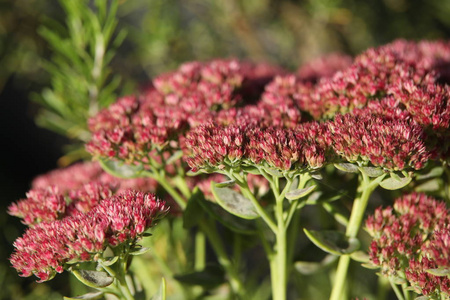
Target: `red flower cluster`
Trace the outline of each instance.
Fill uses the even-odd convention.
[[[442,42],[396,42],[364,52],[352,61],[348,57],[332,55],[305,66],[296,74],[280,75],[280,71],[264,66],[241,63],[234,60],[184,64],[175,72],[157,77],[148,91],[136,97],[124,98],[89,121],[94,138],[86,147],[94,156],[146,164],[153,159],[158,161],[154,151],[185,149],[185,161],[193,168],[237,166],[243,163],[266,163],[270,166],[284,170],[295,168],[317,168],[328,162],[343,161],[363,161],[392,170],[419,169],[430,159],[447,158],[450,152],[448,128],[450,124],[449,88],[444,83],[450,80],[450,74],[445,67],[450,65],[450,43]],[[319,123],[307,123],[309,117]]]
[[[402,120],[390,120],[386,118],[369,114],[368,115],[367,110],[365,114],[355,115],[350,114],[342,115],[337,115],[334,120],[326,123],[327,129],[325,132],[327,138],[335,152],[346,160],[351,162],[360,161],[370,161],[374,166],[378,166],[393,170],[402,170],[406,168],[421,169],[431,156],[430,150],[428,151],[425,143],[426,137],[422,127],[414,123]]]
[[[119,192],[129,189],[139,190],[145,192],[155,192],[157,187],[157,183],[155,180],[148,178],[136,178],[126,179],[114,177],[102,169],[99,163],[95,162],[80,162],[65,168],[57,169],[43,175],[38,176],[32,181],[32,189],[41,189],[46,188],[49,186],[56,186],[62,194],[71,190],[80,188],[87,183],[97,182],[103,185],[108,185],[114,187]]]
[[[373,215],[368,218],[366,223],[367,229],[373,240],[369,251],[372,263],[381,268],[382,275],[405,278],[415,291],[421,294],[432,296],[450,296],[450,279],[446,276],[432,275],[433,270],[450,268],[450,226],[450,214],[445,204],[423,194],[410,194],[397,199],[393,206],[384,209],[378,208]]]
[[[283,170],[319,168],[324,165],[326,159],[325,154],[326,150],[321,138],[324,128],[319,123],[309,123],[295,129],[288,129],[280,127],[263,127],[259,124],[252,122],[241,122],[240,124],[225,126],[218,125],[211,123],[200,126],[188,132],[184,141],[186,160],[190,167],[195,170],[199,168],[217,168],[222,169],[226,166],[233,168],[238,168],[242,166],[251,166],[260,164]]]
[[[36,178],[32,184],[33,189],[26,194],[27,198],[14,203],[9,206],[8,213],[12,215],[23,219],[22,222],[28,225],[34,225],[38,223],[52,221],[76,214],[80,212],[86,213],[99,203],[102,200],[111,197],[114,193],[130,189],[134,189],[146,192],[153,192],[157,189],[155,180],[145,178],[135,179],[118,179],[103,171],[98,163],[88,162],[86,163],[79,163],[63,169],[58,169]]]
[[[241,63],[235,60],[218,60],[207,63],[200,63],[196,62],[184,64],[175,72],[163,75],[155,79],[151,88],[137,97],[126,97],[121,99],[109,108],[102,111],[89,121],[89,127],[93,134],[93,138],[87,145],[87,150],[96,157],[116,158],[130,162],[141,162],[145,164],[151,156],[155,148],[164,149],[178,148],[178,136],[191,126],[201,123],[206,119],[211,119],[216,111],[244,104],[244,101],[251,102],[262,93],[264,85],[276,74],[282,72],[277,68],[270,67],[266,65],[255,65],[248,63]]]
[[[156,220],[165,214],[167,210],[164,202],[156,199],[154,195],[136,192],[130,190],[110,198],[103,200],[91,210],[85,214],[79,213],[61,220],[41,223],[27,230],[24,235],[16,240],[14,244],[15,250],[10,259],[13,267],[25,277],[36,275],[41,281],[51,280],[56,273],[61,273],[67,265],[73,262],[97,260],[108,246],[115,247],[123,243],[134,243],[141,238],[144,231],[152,226]]]

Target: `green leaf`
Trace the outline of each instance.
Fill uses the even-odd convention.
[[[119,258],[119,256],[113,256],[115,257],[111,257],[101,261],[101,264],[104,266],[110,266],[117,262]]]
[[[285,197],[289,200],[296,200],[305,196],[309,195],[317,186],[315,185],[301,189],[297,189],[290,191],[285,194]]]
[[[243,234],[255,234],[257,231],[256,225],[254,221],[241,218],[229,213],[219,205],[203,198],[198,198],[198,202],[205,211],[213,218],[229,229],[235,232]]]
[[[158,291],[152,298],[152,300],[165,300],[166,298],[166,282],[164,278],[163,277]]]
[[[380,182],[380,186],[385,189],[390,190],[395,190],[400,189],[406,186],[411,182],[412,179],[413,178],[409,176],[405,177],[400,177],[396,174],[392,172],[391,171],[390,177]]]
[[[424,174],[416,173],[416,179],[419,180],[423,180],[442,176],[444,170],[442,166],[437,166],[433,168],[428,172]],[[420,170],[419,172],[421,172]]]
[[[304,275],[310,275],[318,272],[325,269],[326,268],[332,264],[337,260],[338,256],[334,255],[327,255],[321,262],[317,262],[297,261],[294,265],[296,270],[300,273]]]
[[[112,160],[100,159],[99,162],[103,169],[112,175],[121,178],[135,178],[139,177],[141,173],[144,169],[142,165],[137,166],[129,165],[119,161]]]
[[[260,170],[256,167],[252,166],[244,166],[242,165],[241,167],[242,171],[246,172],[244,173],[249,173],[255,175],[261,175],[261,174]]]
[[[431,269],[426,270],[426,272],[435,276],[450,276],[450,268],[446,268],[442,267],[441,268]]]
[[[338,163],[333,165],[340,170],[345,172],[352,173],[359,173],[359,171],[358,166],[350,163]]]
[[[281,178],[282,176],[283,178],[283,173],[281,172],[277,169],[272,168],[268,167],[265,167],[264,170],[271,175],[275,177]]]
[[[139,247],[141,248],[136,248],[132,249],[129,253],[131,255],[138,256],[136,255],[141,255],[146,253],[151,249],[147,247]]]
[[[235,181],[234,180],[230,180],[228,181],[223,182],[219,183],[216,183],[216,187],[221,188],[230,187],[234,185],[235,183]]]
[[[197,225],[199,221],[203,218],[203,212],[202,208],[199,203],[200,198],[201,199],[205,199],[203,194],[199,189],[197,186],[194,190],[192,195],[188,201],[185,209],[183,213],[183,228],[188,229],[189,229]]]
[[[378,177],[383,175],[386,173],[383,169],[374,167],[360,167],[359,169],[366,175],[370,177]]]
[[[174,278],[180,282],[189,285],[196,285],[204,287],[209,289],[219,285],[225,282],[225,278],[223,269],[219,266],[215,265],[208,265],[201,271],[197,271],[185,274],[179,275],[175,275]]]
[[[166,165],[172,164],[172,163],[177,161],[183,156],[183,152],[180,150],[176,151],[166,160]]]
[[[344,233],[336,231],[308,231],[307,229],[303,229],[308,238],[318,247],[324,251],[331,254],[335,255],[339,255],[350,254],[354,252],[359,249],[360,243],[358,239],[354,238],[348,238]]]
[[[431,299],[427,296],[419,296],[421,297],[417,297],[413,300],[427,300]]]
[[[414,188],[415,191],[418,192],[434,192],[440,190],[442,185],[443,185],[443,182],[441,178],[434,178],[419,185]]]
[[[366,252],[362,251],[355,251],[357,252],[353,252],[350,256],[353,260],[366,264],[370,262],[370,257]]]
[[[251,201],[239,193],[231,189],[227,188],[221,188],[217,187],[215,183],[211,182],[211,188],[212,192],[218,204],[230,213],[242,218],[247,219],[255,219],[259,217],[254,206]]]
[[[101,291],[97,292],[93,292],[85,294],[80,296],[72,297],[63,297],[64,300],[80,299],[89,300],[101,299],[102,298],[104,293]]]
[[[310,176],[314,179],[318,180],[322,180],[323,178],[322,174],[321,174],[317,172],[313,172],[315,173],[310,173]]]
[[[407,283],[406,279],[400,277],[394,276],[390,276],[389,279],[391,282],[397,285],[402,285]]]
[[[72,272],[76,277],[79,280],[86,285],[90,287],[97,288],[103,288],[108,286],[112,284],[114,280],[114,278],[109,276],[109,274],[105,272],[101,271],[81,270],[73,270]]]

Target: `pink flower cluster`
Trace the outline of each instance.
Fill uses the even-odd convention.
[[[103,200],[86,214],[78,213],[60,220],[49,222],[44,222],[28,229],[22,237],[17,239],[14,244],[15,250],[10,259],[13,266],[24,278],[35,274],[41,281],[51,280],[56,273],[61,273],[70,263],[82,261],[92,261],[102,257],[101,255],[108,246],[115,247],[125,242],[133,244],[142,237],[143,232],[152,226],[156,220],[165,214],[167,210],[164,202],[156,199],[154,195],[129,190],[117,195]]]
[[[87,150],[96,157],[116,158],[130,162],[148,162],[155,148],[168,149],[177,148],[179,135],[186,131],[189,127],[201,123],[206,119],[211,119],[215,112],[248,102],[254,101],[262,93],[264,86],[274,75],[283,72],[276,68],[265,65],[255,65],[248,63],[242,63],[235,60],[217,60],[206,63],[193,62],[182,65],[177,71],[157,77],[153,82],[153,86],[139,96],[125,97],[101,112],[89,121],[89,127],[93,134],[93,138],[87,145]]]
[[[232,60],[185,64],[176,71],[156,78],[152,87],[138,96],[124,98],[89,121],[93,136],[86,149],[95,156],[146,165],[155,159],[155,151],[184,149],[184,159],[191,168],[222,168],[226,165],[233,167],[248,163],[265,164],[282,170],[318,168],[327,163],[343,161],[361,161],[392,170],[419,169],[430,159],[447,158],[450,152],[448,128],[450,124],[449,88],[446,84],[450,78],[450,74],[445,67],[450,65],[450,42],[409,42],[401,40],[384,46],[367,50],[353,60],[345,56],[333,55],[304,66],[295,74],[286,74],[276,69],[261,65],[252,65]]]
[[[433,270],[444,270],[450,268],[450,213],[444,203],[423,194],[414,193],[397,199],[392,207],[388,207],[384,209],[378,208],[373,215],[368,218],[366,224],[367,230],[373,239],[369,252],[373,264],[381,268],[381,273],[386,276],[392,276],[406,279],[410,285],[417,293],[429,296],[450,296],[450,280],[444,272],[443,276],[433,275]]]
[[[433,154],[427,149],[425,142],[426,136],[422,127],[417,124],[399,119],[393,120],[369,114],[367,112],[359,115],[345,114],[347,115],[337,115],[333,121],[326,122],[327,126],[326,135],[330,145],[339,156],[344,157],[346,161],[370,161],[374,166],[378,166],[393,170],[402,170],[406,168],[421,169]]]
[[[114,194],[129,189],[133,189],[148,192],[153,192],[157,189],[155,180],[145,178],[135,179],[118,179],[103,171],[98,163],[90,162],[85,163],[79,163],[69,167],[52,171],[47,174],[37,177],[32,184],[33,189],[26,194],[27,198],[19,201],[10,205],[8,211],[9,214],[23,219],[22,222],[28,225],[34,225],[38,223],[52,221],[76,214],[80,212],[86,213],[98,204],[101,200],[109,198]]]
[[[252,122],[226,126],[222,126],[211,123],[200,126],[188,132],[184,141],[186,160],[190,167],[195,170],[199,168],[216,168],[223,169],[227,166],[233,168],[256,165],[265,163],[269,166],[283,170],[310,168],[320,168],[325,162],[325,148],[320,137],[324,127],[317,123],[310,123],[296,129],[289,129],[278,127],[269,127],[265,128]]]

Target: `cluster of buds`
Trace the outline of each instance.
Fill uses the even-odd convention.
[[[421,169],[430,158],[431,154],[426,145],[425,140],[426,136],[421,126],[404,120],[395,120],[380,116],[370,115],[366,109],[366,113],[341,115],[337,115],[333,121],[326,122],[327,128],[325,132],[328,141],[330,141],[334,151],[346,161],[352,162],[361,161],[370,161],[371,165],[382,167],[391,170],[401,170],[409,168],[417,169]]]
[[[450,213],[444,203],[423,194],[414,193],[401,197],[395,201],[393,207],[379,208],[366,220],[366,227],[373,240],[369,250],[372,264],[381,268],[381,275],[406,280],[417,293],[432,297],[437,296],[450,296],[450,282],[448,269],[450,265],[450,254],[449,250],[450,240]]]
[[[109,198],[114,194],[129,189],[133,189],[148,192],[154,192],[156,189],[156,181],[147,178],[131,179],[119,179],[103,171],[98,163],[92,162],[80,163],[63,169],[58,169],[37,177],[32,183],[32,189],[26,194],[27,198],[14,203],[9,206],[8,214],[21,218],[23,223],[31,226],[39,223],[52,221],[76,214],[80,212],[86,213],[98,204],[101,200]]]
[[[39,278],[40,282],[52,279],[56,273],[61,273],[73,263],[87,261],[94,261],[101,257],[107,247],[116,247],[122,244],[135,244],[142,236],[145,231],[153,225],[155,221],[166,213],[167,209],[164,202],[156,199],[154,195],[129,190],[117,195],[103,200],[86,214],[78,213],[60,220],[41,223],[27,230],[24,235],[16,240],[14,244],[15,250],[10,259],[13,266],[22,276],[27,277],[34,274]]]
[[[262,165],[286,171],[295,169],[299,171],[318,168],[324,165],[326,160],[325,154],[327,150],[324,144],[320,142],[325,127],[318,123],[306,123],[294,129],[279,127],[262,127],[259,123],[249,122],[242,122],[226,126],[211,123],[197,127],[187,133],[184,143],[186,160],[190,167],[195,170],[202,168],[208,169],[215,168],[222,169],[226,167],[233,168],[240,168],[241,164],[245,166]]]
[[[89,127],[93,134],[93,138],[86,146],[88,151],[96,157],[103,157],[119,159],[130,163],[137,162],[146,164],[154,156],[152,152],[156,149],[170,150],[179,147],[178,139],[187,129],[213,117],[217,111],[231,108],[238,105],[244,105],[244,100],[250,102],[258,98],[263,91],[264,85],[277,74],[281,73],[280,69],[264,65],[255,65],[248,63],[241,63],[235,60],[217,60],[206,63],[193,62],[182,65],[177,71],[155,78],[152,86],[138,96],[126,97],[101,112],[89,121]]]
[[[448,77],[444,67],[450,63],[450,44],[445,42],[408,42],[400,40],[384,46],[367,50],[353,60],[346,56],[332,55],[300,68],[296,74],[286,74],[274,68],[229,60],[218,60],[205,63],[193,62],[182,65],[177,71],[157,77],[150,88],[136,97],[125,97],[90,120],[93,137],[86,149],[96,157],[121,160],[130,163],[146,164],[160,160],[156,156],[167,150],[171,153],[182,148],[191,148],[185,154],[186,161],[192,168],[221,167],[225,164],[239,165],[243,159],[258,164],[265,161],[269,166],[285,170],[292,168],[316,168],[341,156],[340,161],[363,161],[392,170],[420,169],[429,158],[448,157],[450,146],[446,141],[450,124],[450,110],[447,104],[450,92],[445,83]]]

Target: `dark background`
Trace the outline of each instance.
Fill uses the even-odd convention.
[[[130,0],[123,1],[119,9],[119,28],[126,28],[129,34],[112,63],[113,71],[121,75],[125,83],[144,84],[154,75],[174,68],[182,62],[190,60],[204,60],[216,57],[235,57],[275,63],[292,70],[310,59],[332,52],[339,52],[354,55],[367,48],[387,43],[398,38],[418,40],[423,39],[448,39],[450,35],[450,1],[434,0],[427,1],[409,0],[343,0],[339,1],[325,0],[315,1],[235,0],[219,1]],[[0,298],[29,299],[59,297],[58,290],[62,293],[58,278],[44,287],[36,285],[33,279],[23,279],[17,276],[6,259],[12,251],[12,242],[20,235],[24,228],[17,219],[8,216],[5,212],[10,203],[24,197],[34,177],[57,167],[57,161],[64,153],[63,146],[72,142],[68,139],[35,125],[34,118],[40,106],[30,100],[32,93],[38,93],[49,84],[51,79],[42,67],[42,61],[51,57],[51,53],[42,37],[35,31],[50,18],[64,23],[64,15],[57,1],[33,0],[0,0],[0,196],[0,224],[1,228],[0,253]]]

